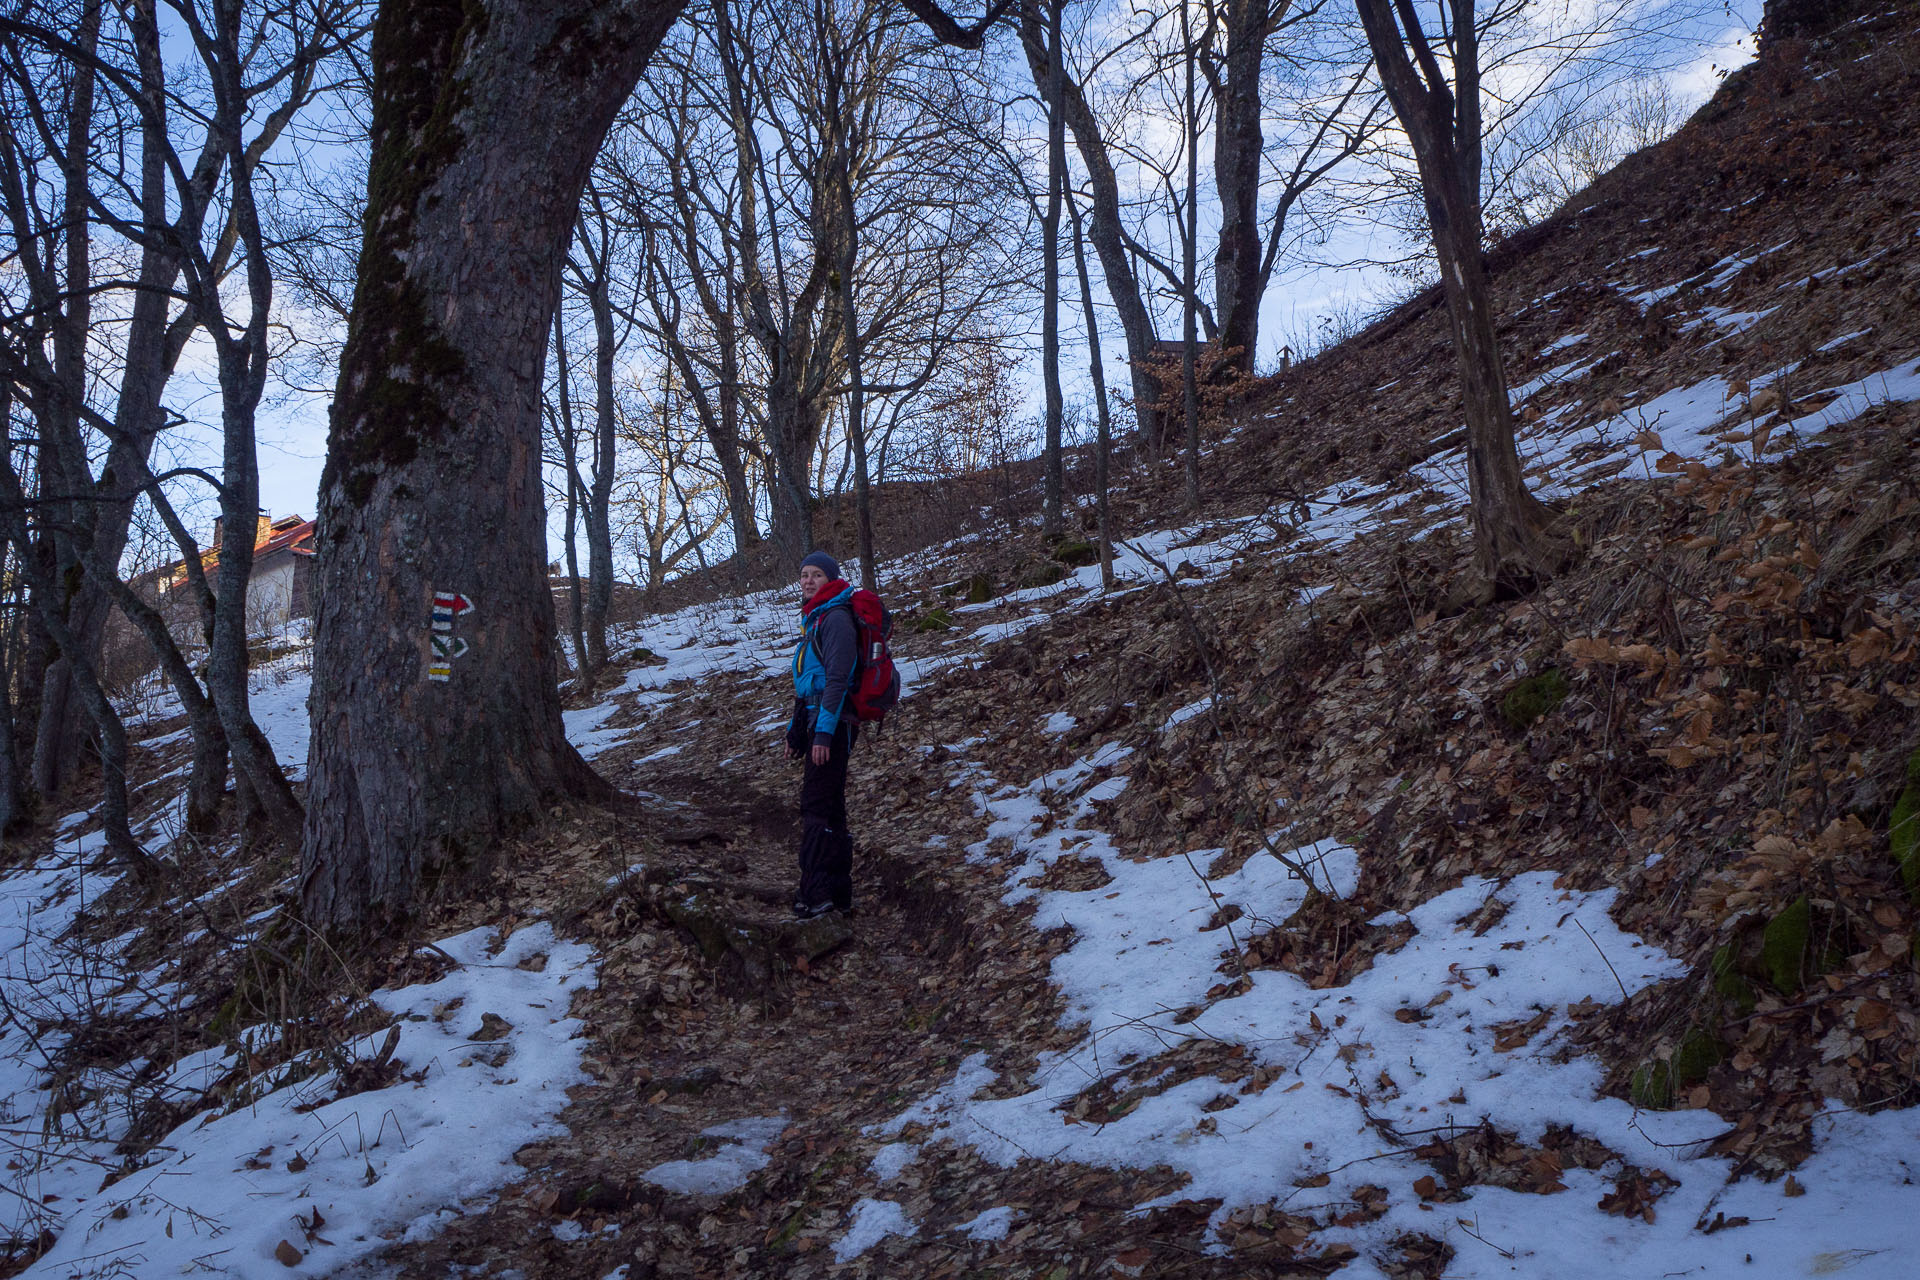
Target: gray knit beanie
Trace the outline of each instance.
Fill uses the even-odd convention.
[[[812,566],[819,568],[832,580],[841,578],[840,568],[836,560],[825,551],[817,550],[807,555],[801,562],[801,568]]]

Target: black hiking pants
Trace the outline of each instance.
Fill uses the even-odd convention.
[[[796,897],[797,904],[811,905],[830,901],[837,909],[846,910],[852,906],[852,840],[847,824],[845,792],[850,751],[857,736],[857,724],[849,718],[841,721],[832,739],[828,762],[821,766],[813,763],[810,752],[806,758],[801,797],[802,836],[799,854],[799,887]]]

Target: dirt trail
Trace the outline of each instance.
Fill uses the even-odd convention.
[[[518,857],[507,901],[546,901],[561,932],[592,939],[603,955],[600,987],[574,1007],[587,1022],[589,1084],[575,1088],[562,1119],[569,1133],[520,1152],[527,1174],[489,1206],[471,1205],[436,1238],[391,1248],[381,1266],[408,1279],[461,1274],[599,1278],[627,1266],[622,1278],[868,1275],[1106,1274],[1115,1254],[1151,1245],[1160,1263],[1149,1274],[1228,1275],[1245,1270],[1197,1254],[1209,1203],[1129,1217],[1133,1205],[1178,1186],[1165,1174],[1094,1170],[1036,1159],[998,1170],[969,1150],[942,1149],[883,1183],[870,1166],[887,1138],[865,1132],[948,1082],[966,1055],[985,1050],[1007,1089],[1027,1088],[1034,1054],[1057,1038],[1059,1010],[1045,974],[1061,943],[1001,904],[997,873],[926,849],[926,832],[907,832],[874,801],[873,786],[897,787],[919,748],[899,734],[860,745],[855,755],[856,907],[845,942],[808,962],[788,916],[795,869],[797,768],[781,766],[754,697],[737,690],[665,706],[633,743],[595,761],[608,776],[657,807],[654,821],[596,811],[565,815]],[[702,1135],[710,1128],[776,1117],[766,1163],[739,1186],[706,1196],[664,1189],[642,1176],[669,1161],[740,1158],[756,1145]],[[776,938],[771,974],[731,953],[714,962],[673,917],[693,897],[711,914]],[[896,1200],[919,1228],[841,1264],[831,1252],[863,1197]],[[1004,1241],[976,1241],[953,1228],[1003,1204],[1017,1210],[1018,1228]],[[947,830],[955,850],[980,834]],[[649,761],[664,741],[681,751]]]

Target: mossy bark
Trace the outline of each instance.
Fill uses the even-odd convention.
[[[410,905],[424,880],[458,856],[478,851],[559,795],[604,795],[609,790],[565,740],[556,685],[553,606],[546,582],[539,400],[547,332],[580,193],[600,142],[683,0],[607,6],[586,2],[386,0],[372,32],[372,147],[365,235],[347,344],[342,357],[320,495],[312,741],[300,891],[311,922],[346,927]],[[454,633],[466,647],[447,682],[428,681],[434,592],[462,591],[476,602]]]

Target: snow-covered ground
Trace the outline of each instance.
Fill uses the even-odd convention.
[[[1920,1112],[1828,1113],[1794,1187],[1748,1179],[1730,1184],[1731,1162],[1696,1154],[1727,1122],[1707,1111],[1647,1112],[1599,1094],[1600,1068],[1569,1048],[1570,1006],[1588,1014],[1682,968],[1610,921],[1611,894],[1563,891],[1543,872],[1497,884],[1473,879],[1415,911],[1410,941],[1344,986],[1317,990],[1288,972],[1256,971],[1246,992],[1215,1001],[1191,1024],[1174,1020],[1222,980],[1222,954],[1296,908],[1305,886],[1275,859],[1259,854],[1230,876],[1205,878],[1211,851],[1133,863],[1091,821],[1094,803],[1118,795],[1125,778],[1089,781],[1122,752],[1107,746],[1057,772],[1026,781],[994,779],[962,755],[957,762],[993,837],[1013,839],[1007,899],[1034,899],[1038,919],[1073,927],[1075,942],[1052,970],[1082,1039],[1072,1051],[1044,1058],[1029,1087],[1011,1097],[979,1097],[995,1080],[982,1054],[962,1064],[946,1088],[876,1128],[875,1176],[888,1182],[939,1142],[964,1142],[1000,1164],[1030,1157],[1186,1172],[1179,1199],[1219,1197],[1219,1220],[1238,1207],[1274,1203],[1299,1213],[1344,1199],[1362,1184],[1395,1184],[1386,1215],[1344,1233],[1361,1254],[1343,1274],[1371,1276],[1387,1242],[1407,1231],[1444,1237],[1457,1251],[1449,1277],[1744,1273],[1904,1277],[1912,1273],[1905,1221],[1920,1204]],[[1570,403],[1526,426],[1522,457],[1548,494],[1569,494],[1634,464],[1649,477],[1678,472],[1678,463],[1779,455],[1881,404],[1920,399],[1920,359],[1839,386],[1798,392],[1823,407],[1788,419],[1752,399],[1793,365],[1738,391],[1718,376],[1654,395],[1599,421],[1575,427]],[[1463,452],[1456,447],[1416,467],[1417,489],[1333,485],[1286,512],[1149,532],[1116,549],[1121,592],[1207,580],[1278,542],[1333,550],[1378,524],[1458,519],[1466,496]],[[1481,1185],[1460,1205],[1423,1200],[1412,1187],[1431,1167],[1388,1143],[1383,1132],[1431,1135],[1487,1121],[1528,1144],[1564,1124],[1618,1153],[1620,1165],[1565,1171],[1566,1191],[1542,1196]],[[630,687],[665,688],[714,664],[782,672],[796,630],[792,592],[775,591],[642,622],[630,634],[669,661],[635,673]],[[961,629],[913,639],[906,693],[945,668],[1103,594],[1097,566],[954,612]],[[1151,1094],[1117,1121],[1076,1123],[1071,1102],[1100,1079],[1119,1089],[1151,1083],[1125,1070],[1192,1036],[1236,1047],[1273,1076],[1266,1086],[1219,1110],[1220,1081],[1207,1074]],[[857,1204],[833,1252],[844,1262],[889,1236],[919,1232],[900,1204],[878,1197]],[[1600,1207],[1626,1163],[1677,1179],[1647,1222]],[[1021,885],[1066,851],[1101,864],[1112,880],[1098,889],[1038,891]],[[1293,851],[1334,893],[1350,888],[1358,871],[1351,850],[1323,845]],[[1018,1221],[1013,1208],[983,1204],[963,1235],[1000,1238]],[[1517,389],[1516,404],[1593,366],[1605,353],[1588,353]],[[1699,292],[1721,288],[1758,255],[1718,262]],[[1457,924],[1495,899],[1506,913],[1481,934]],[[1047,827],[1048,802],[1082,788],[1066,823]],[[1695,1226],[1718,1215],[1749,1220],[1738,1232],[1707,1235]],[[1751,320],[1707,306],[1699,314],[1724,329]],[[1205,698],[1170,715],[1163,732],[1207,711]],[[1514,1047],[1495,1043],[1544,1013],[1542,1025]],[[912,569],[959,568],[962,546]],[[1205,927],[1228,904],[1247,913],[1228,928]],[[1588,341],[1573,333],[1547,345],[1545,356]],[[1042,731],[1065,733],[1072,718],[1051,714]]]
[[[997,778],[962,752],[953,762],[988,831],[965,855],[983,860],[994,836],[1011,840],[1006,894],[1075,934],[1052,970],[1078,1041],[1004,1098],[980,1096],[994,1080],[983,1056],[963,1062],[943,1089],[876,1127],[882,1187],[940,1142],[966,1143],[997,1163],[1031,1157],[1185,1172],[1181,1197],[1309,1211],[1373,1184],[1391,1188],[1384,1217],[1343,1230],[1361,1255],[1343,1274],[1369,1276],[1386,1241],[1409,1230],[1445,1238],[1457,1251],[1449,1276],[1687,1274],[1909,1276],[1920,1111],[1826,1115],[1792,1197],[1782,1183],[1728,1182],[1729,1164],[1696,1153],[1727,1122],[1704,1111],[1646,1112],[1597,1094],[1601,1073],[1566,1040],[1572,1019],[1677,971],[1674,960],[1612,925],[1607,894],[1565,891],[1544,873],[1458,886],[1408,916],[1409,941],[1342,986],[1316,989],[1286,971],[1254,970],[1241,991],[1208,1001],[1226,955],[1297,907],[1306,885],[1267,855],[1209,880],[1207,851],[1130,861],[1097,826],[1095,805],[1127,785],[1103,771],[1125,752],[1111,743],[1042,778]],[[74,814],[50,857],[8,871],[0,884],[0,1111],[11,1158],[0,1185],[0,1225],[30,1238],[44,1225],[60,1240],[27,1276],[321,1275],[481,1204],[513,1175],[512,1151],[552,1127],[581,1068],[569,997],[595,981],[596,957],[536,922],[503,939],[477,931],[439,942],[450,968],[438,980],[371,995],[398,1023],[343,1050],[351,1060],[404,1063],[400,1077],[345,1095],[336,1063],[250,1075],[245,1055],[224,1047],[169,1063],[126,1062],[55,1083],[46,1070],[72,1025],[101,1012],[154,1013],[188,1000],[162,966],[137,973],[117,945],[81,946],[71,929],[113,877],[88,865],[99,841]],[[1583,426],[1565,404],[1528,425],[1525,459],[1548,492],[1571,492],[1628,464],[1662,475],[1688,462],[1793,448],[1881,403],[1920,399],[1920,359],[1796,398],[1822,407],[1788,418],[1717,376],[1662,392]],[[793,592],[778,589],[647,619],[617,632],[616,652],[654,651],[596,706],[567,713],[568,734],[589,755],[647,733],[650,716],[716,670],[768,676],[768,737],[786,716],[780,685],[797,628]],[[1284,511],[1143,533],[1119,550],[1120,591],[1207,580],[1275,546],[1335,548],[1386,522],[1458,520],[1465,470],[1457,448],[1419,465],[1416,489],[1334,485]],[[1633,1164],[1677,1179],[1650,1222],[1600,1209],[1616,1169],[1564,1171],[1565,1191],[1542,1196],[1477,1186],[1470,1203],[1431,1203],[1412,1189],[1427,1167],[1387,1138],[1485,1121],[1533,1143],[1549,1125],[1568,1124]],[[914,637],[904,671],[908,697],[945,669],[1103,595],[1096,566],[1055,583],[957,609],[954,630]],[[712,1129],[713,1152],[652,1170],[657,1184],[695,1194],[736,1186],[762,1166],[783,1122],[775,1115]],[[305,767],[307,676],[290,661],[255,681],[254,712],[291,770]],[[1158,1088],[1156,1055],[1195,1036],[1236,1051],[1263,1085],[1229,1092],[1209,1074]],[[113,1150],[144,1099],[196,1099],[217,1083],[230,1097],[167,1134],[130,1169]],[[1690,288],[1702,332],[1729,333],[1755,318],[1705,301],[1760,255],[1733,256],[1690,283],[1620,285],[1643,307]],[[888,1236],[919,1232],[900,1204],[876,1196],[856,1206],[833,1253],[848,1261]],[[1349,892],[1358,872],[1354,851],[1326,842],[1291,853],[1329,893]],[[1132,1110],[1100,1125],[1073,1116],[1073,1100],[1098,1081],[1146,1090]],[[1541,353],[1572,356],[1518,391],[1542,395],[1605,356],[1574,332]],[[1079,892],[1023,884],[1066,853],[1104,868],[1109,883]],[[1015,1208],[981,1203],[963,1233],[1000,1239],[1019,1222]],[[916,556],[915,569],[959,567],[965,541]],[[1715,1214],[1748,1219],[1741,1231],[1706,1235],[1693,1224]],[[1481,933],[1458,924],[1492,899],[1506,912]],[[162,849],[178,820],[166,806],[142,837]],[[1209,710],[1204,699],[1168,716],[1165,732]],[[139,722],[164,719],[164,698],[147,698]],[[1042,820],[1063,794],[1075,799],[1063,822]],[[1052,735],[1075,727],[1057,713],[1041,721]],[[1517,1044],[1510,1028],[1545,1015]],[[1245,914],[1210,928],[1227,905]]]
[[[1351,1243],[1361,1255],[1341,1274],[1371,1277],[1392,1239],[1410,1231],[1441,1236],[1457,1249],[1448,1277],[1721,1274],[1751,1253],[1773,1268],[1742,1274],[1910,1277],[1910,1214],[1920,1206],[1920,1111],[1826,1115],[1795,1195],[1782,1183],[1728,1182],[1733,1162],[1693,1154],[1728,1125],[1710,1111],[1644,1111],[1599,1094],[1600,1067],[1567,1049],[1570,1006],[1586,1015],[1684,967],[1615,926],[1607,913],[1614,891],[1565,891],[1547,871],[1495,883],[1474,877],[1405,916],[1411,939],[1342,986],[1317,989],[1288,971],[1253,970],[1245,992],[1208,1002],[1227,955],[1295,910],[1307,886],[1277,859],[1258,853],[1231,875],[1203,875],[1216,850],[1132,862],[1091,822],[1095,802],[1120,794],[1126,779],[1090,780],[1117,756],[1109,749],[1025,784],[1009,786],[968,765],[976,803],[990,826],[969,856],[983,859],[992,838],[1011,839],[1007,899],[1033,899],[1037,920],[1074,929],[1074,942],[1052,968],[1081,1041],[1066,1053],[1043,1055],[1030,1086],[1010,1097],[981,1097],[996,1080],[982,1053],[963,1062],[946,1088],[874,1129],[875,1137],[918,1136],[882,1147],[873,1172],[888,1182],[935,1143],[966,1143],[1003,1166],[1028,1158],[1183,1171],[1190,1180],[1167,1200],[1220,1199],[1216,1223],[1241,1206],[1275,1204],[1297,1214],[1348,1201],[1361,1186],[1388,1186],[1387,1213],[1363,1225],[1319,1233],[1320,1244]],[[1430,1203],[1413,1186],[1433,1169],[1407,1150],[1451,1129],[1470,1130],[1485,1122],[1535,1145],[1549,1126],[1568,1126],[1619,1154],[1620,1165],[1564,1171],[1565,1190],[1549,1196],[1478,1185],[1467,1203]],[[1102,1124],[1076,1119],[1073,1100],[1100,1081],[1118,1091],[1151,1084],[1169,1069],[1155,1056],[1190,1039],[1235,1051],[1261,1087],[1230,1088],[1208,1073],[1145,1095],[1131,1111]],[[1607,1213],[1600,1206],[1626,1163],[1678,1179],[1649,1222]],[[1327,892],[1350,892],[1359,871],[1353,851],[1324,842],[1288,854]],[[1036,891],[1022,884],[1066,854],[1099,863],[1111,880],[1095,889]],[[870,1200],[849,1224],[845,1248],[916,1229],[895,1203]],[[1694,1227],[1717,1214],[1749,1220],[1737,1234],[1708,1236]],[[1490,901],[1506,907],[1492,927],[1478,926]],[[1234,905],[1246,914],[1220,927],[1215,912]],[[1065,821],[1047,815],[1079,789]]]
[[[313,1051],[282,1067],[257,1072],[247,1058],[278,1034],[272,1026],[235,1027],[230,1044],[159,1064],[140,1059],[95,1069],[50,1091],[49,1065],[77,1027],[105,1015],[213,1018],[214,1009],[193,1009],[164,962],[144,972],[124,958],[125,937],[105,947],[80,942],[70,931],[119,874],[87,866],[103,845],[98,831],[74,836],[92,815],[81,811],[65,818],[53,855],[0,878],[0,1139],[9,1155],[0,1189],[0,1226],[19,1239],[52,1229],[59,1241],[25,1276],[63,1277],[329,1275],[396,1239],[416,1238],[477,1207],[519,1172],[512,1153],[555,1128],[569,1086],[581,1081],[579,1023],[567,1014],[572,994],[595,983],[596,961],[584,945],[557,940],[547,923],[533,923],[502,939],[483,929],[440,940],[432,948],[448,970],[434,981],[370,993],[370,1003],[398,1019],[394,1028],[335,1047],[334,1062]],[[252,694],[255,713],[284,766],[305,766],[307,675],[295,660],[256,673]],[[134,1123],[171,1103],[192,1115],[131,1165],[114,1150]],[[383,1087],[343,1093],[338,1064],[401,1063]],[[141,834],[157,853],[170,833],[158,825]],[[178,711],[149,698],[149,719]],[[267,922],[259,917],[240,930],[244,938]],[[202,1110],[210,1090],[223,1100]]]
[[[0,903],[0,972],[9,1018],[0,1046],[0,1110],[9,1120],[7,1189],[15,1203],[15,1228],[45,1224],[60,1236],[53,1249],[24,1274],[39,1277],[327,1275],[396,1239],[415,1237],[464,1212],[514,1175],[513,1152],[553,1129],[569,1086],[582,1080],[578,1023],[567,1015],[571,995],[595,982],[595,965],[585,946],[556,940],[547,924],[528,925],[502,941],[484,929],[439,941],[449,971],[435,981],[371,993],[373,1003],[400,1019],[393,1028],[337,1047],[345,1063],[403,1063],[397,1079],[362,1093],[342,1092],[340,1073],[313,1053],[258,1075],[235,1048],[216,1047],[164,1065],[137,1061],[93,1071],[51,1095],[43,1073],[65,1037],[44,1024],[144,1006],[153,988],[127,990],[110,955],[90,955],[61,941],[75,915],[103,885],[59,858],[9,876]],[[193,1115],[130,1166],[113,1149],[143,1108],[172,1101],[191,1111],[211,1089],[228,1101]],[[236,1042],[255,1049],[276,1033],[270,1026],[238,1029]]]

